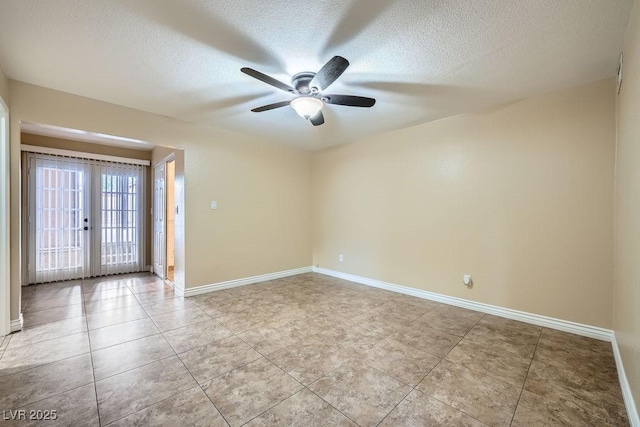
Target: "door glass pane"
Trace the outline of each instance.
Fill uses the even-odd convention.
[[[83,277],[85,270],[83,253],[86,241],[83,227],[85,191],[85,176],[82,164],[65,161],[50,161],[37,159],[35,170],[35,249],[35,273],[37,282],[74,279]]]
[[[100,247],[102,274],[110,274],[128,271],[137,271],[136,267],[141,264],[140,244],[139,240],[141,233],[137,212],[139,211],[141,192],[138,168],[132,167],[104,167],[101,176],[101,247]]]

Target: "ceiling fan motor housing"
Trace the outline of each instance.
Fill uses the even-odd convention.
[[[314,77],[316,73],[310,72],[303,72],[295,74],[292,78],[292,85],[296,90],[296,91],[302,95],[307,95],[311,93],[311,89],[309,86],[311,81]]]

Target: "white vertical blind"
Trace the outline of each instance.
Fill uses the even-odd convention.
[[[100,178],[100,216],[101,220],[98,228],[100,244],[100,268],[99,275],[113,274],[140,271],[144,269],[143,258],[144,239],[143,218],[143,205],[145,182],[145,170],[143,166],[135,165],[110,163],[97,165]]]
[[[144,208],[145,166],[124,164],[44,154],[27,153],[29,200],[29,250],[28,275],[30,283],[38,283],[120,273],[140,271],[144,269]]]
[[[53,156],[29,156],[29,178],[30,196],[29,211],[30,239],[29,282],[35,283],[82,278],[89,274],[85,254],[89,240],[83,224],[84,219],[87,215],[87,198],[90,166],[86,161]]]

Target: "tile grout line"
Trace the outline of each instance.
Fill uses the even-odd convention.
[[[47,325],[48,324],[66,320],[75,319],[82,317],[85,317],[85,315],[81,315],[77,316],[73,316],[59,319],[58,320],[43,322],[42,323],[30,324],[26,326],[23,325],[23,329],[22,330],[30,329],[37,326]]]
[[[115,347],[119,345],[131,343],[140,340],[156,336],[161,334],[159,331],[148,335],[142,336],[124,341],[113,344],[103,347],[97,348],[91,352],[98,352]],[[119,326],[134,322],[141,320],[146,320],[144,318],[118,324],[112,326]],[[101,328],[97,329],[88,332],[99,331]]]
[[[295,378],[287,372],[266,356],[264,355],[254,348],[254,350],[260,354],[264,358],[292,379],[302,386],[302,388],[296,392],[274,405],[270,407],[255,417],[249,420],[245,424],[250,423],[253,419],[257,418],[274,407],[285,401],[294,395],[298,393],[304,389],[306,389],[315,395],[323,401],[329,405],[348,419],[355,423],[356,425],[361,426],[340,410],[313,391],[307,386],[302,383]],[[328,372],[321,377],[314,381],[315,382],[328,374]],[[333,370],[329,371],[332,372]]]
[[[26,369],[18,371],[5,375],[0,376],[0,379],[8,377],[12,375],[24,373],[29,372],[33,370],[56,363],[71,359],[77,357],[89,354],[91,352],[89,351],[82,353],[60,359],[30,367]],[[77,334],[80,334],[85,332],[81,332]]]
[[[56,363],[92,353],[91,351],[87,351],[89,352],[82,353],[57,360],[49,362],[20,371],[11,374],[5,375],[7,376],[27,372],[41,367],[50,365]],[[119,372],[106,376],[95,381],[101,381],[124,373],[129,372],[138,368],[150,365],[159,361],[168,359],[174,355],[170,355],[147,363],[142,364],[138,366]],[[148,338],[149,337],[143,337],[139,339]],[[153,334],[156,335],[162,335],[160,334]],[[127,342],[132,342],[131,340]],[[1,378],[5,377],[3,375]],[[79,334],[84,332],[80,332]],[[99,349],[98,351],[103,349]]]
[[[287,397],[281,401],[270,407],[265,410],[254,417],[248,420],[240,425],[241,427],[246,425],[265,414],[265,413],[294,396],[298,394],[303,391],[306,387],[302,386],[302,387],[291,395]],[[266,356],[261,356],[264,357]]]
[[[98,423],[100,427],[102,423],[100,413],[100,408],[97,387],[97,382],[95,374],[95,368],[93,358],[93,354],[91,344],[91,339],[89,331],[89,327],[87,318],[86,313],[86,302],[84,297],[84,293],[82,293],[82,281],[80,285],[81,287],[81,293],[83,304],[83,310],[85,313],[85,321],[87,329],[86,334],[87,332],[87,337],[89,345],[89,354],[91,363],[93,380],[94,390],[96,403],[96,407],[98,418]]]
[[[202,386],[197,380],[193,374],[186,365],[175,349],[167,339],[164,334],[157,325],[151,316],[149,317],[165,340],[174,353],[174,354],[194,381],[196,385],[204,394],[228,425],[231,425],[226,418],[215,404],[211,399]],[[164,400],[173,398],[181,393],[177,393]],[[211,320],[216,320],[203,310],[201,310],[211,318]],[[145,409],[158,403],[157,402],[150,405],[142,409]],[[145,312],[149,315],[146,309],[142,307]],[[179,297],[184,300],[184,297]],[[133,413],[137,413],[137,411]],[[170,331],[165,331],[168,332]],[[202,347],[197,347],[200,348]]]
[[[475,328],[486,315],[486,314],[481,315],[476,322],[460,339],[440,360],[429,372],[429,374],[425,375],[420,381],[413,389],[417,388],[424,379],[428,377],[431,372],[439,366],[442,361],[446,359],[446,358],[453,350],[455,348],[462,342],[473,328]],[[441,403],[466,416],[475,420],[484,425],[488,425],[483,421],[481,421],[472,415],[445,402],[435,397],[428,393],[423,393],[428,397]],[[476,372],[480,372],[474,369],[466,368]],[[453,363],[449,360],[446,361]],[[454,363],[456,365],[458,363]],[[493,378],[496,379],[498,378]]]
[[[459,344],[469,333],[473,328],[479,324],[482,319],[487,315],[483,313],[474,324],[458,341],[425,376],[416,384],[412,390],[415,390],[422,381],[445,360],[449,353],[455,349]],[[428,397],[437,401],[451,408],[456,411],[461,413],[475,420],[484,425],[488,425],[486,423],[476,418],[476,417],[437,398],[428,393],[423,393]],[[449,363],[454,363],[448,360],[447,360]],[[401,403],[400,401],[396,407]],[[385,418],[387,418],[390,412]],[[474,369],[466,368],[472,370]],[[505,381],[499,380],[503,382]],[[402,400],[406,399],[406,397]]]
[[[309,388],[309,386],[303,386],[303,387],[316,396],[331,407],[333,408],[345,417],[351,421],[358,426],[360,426],[360,424],[358,423],[343,412],[339,409],[326,400],[321,396]],[[322,378],[322,377],[318,379],[318,380]],[[317,380],[313,382],[315,383]]]
[[[24,373],[36,369],[53,364],[91,353],[89,348],[89,352],[81,353],[37,365],[26,369],[1,376],[0,378],[16,374]],[[88,335],[88,330],[77,332],[57,337],[38,341],[38,343],[49,341],[56,339],[64,338],[85,333]],[[87,385],[89,384],[85,384],[78,387],[55,394],[40,400],[40,401],[57,396]],[[31,326],[33,327],[58,322],[57,320],[52,322],[48,322],[41,324]],[[35,344],[33,343],[26,343],[28,344],[19,345],[18,348]],[[2,350],[2,357],[7,349],[9,343]],[[5,339],[20,332],[21,331],[7,335]],[[38,402],[32,402],[25,405],[27,405]],[[59,321],[69,320],[67,319],[63,319]],[[76,316],[80,318],[84,316]],[[32,294],[36,292],[33,290]],[[88,338],[89,344],[90,346],[90,341]],[[92,364],[92,370],[93,368],[93,362]]]
[[[177,358],[184,367],[186,371],[187,371],[194,381],[197,387],[199,387],[201,391],[205,394],[214,407],[222,417],[225,421],[229,425],[228,421],[226,419],[222,414],[215,404],[213,402],[201,385],[197,380],[193,374],[186,365],[175,349],[171,344],[166,338],[163,333],[149,314],[147,310],[143,307],[142,307],[156,327],[174,353]],[[168,399],[176,396],[178,394],[171,395]],[[210,317],[211,317],[208,313],[204,312]],[[186,298],[182,297],[180,297],[184,300]]]
[[[431,372],[437,368],[446,358],[448,355],[468,334],[487,314],[483,314],[469,330],[458,341],[440,360],[413,388],[411,391],[415,390],[421,382],[428,377]],[[479,420],[475,417],[462,410],[451,405],[435,397],[428,393],[421,392],[430,398],[435,400],[451,408],[456,411],[461,413],[481,423],[482,424],[487,425],[483,421]],[[392,410],[384,417],[387,418],[391,414]],[[398,406],[402,401],[400,401],[394,408]],[[409,393],[402,400],[405,400]],[[378,425],[383,422],[381,421]]]
[[[515,388],[519,387],[507,382],[503,379],[495,377],[491,373],[487,373],[474,368],[459,365],[469,370],[480,373],[494,379],[502,382]],[[487,314],[484,314],[480,319],[465,335],[461,337],[460,341],[447,353],[447,355],[465,339],[469,333]],[[509,350],[501,350],[511,355],[524,359],[526,358],[518,354]],[[469,343],[470,342],[477,345],[483,345],[482,343],[469,339]],[[534,349],[534,353],[537,348],[537,344],[540,338],[541,333],[540,333]],[[533,355],[528,365],[530,366],[533,360]],[[544,328],[541,327],[541,332]],[[458,364],[450,361],[451,363]]]
[[[2,344],[4,345],[0,352],[0,360],[2,360],[2,358],[4,355],[8,346],[9,345],[12,338],[13,333],[12,333],[10,334],[9,334],[4,337],[3,338]],[[5,340],[7,341],[5,346],[4,344]]]
[[[91,356],[92,369],[93,371],[93,362],[92,355],[91,342],[89,333],[91,330],[89,330],[86,312],[85,292],[82,292],[82,279],[78,279],[69,281],[69,287],[80,286],[80,293],[82,302],[70,305],[78,305],[82,304],[85,314],[78,316],[74,316],[56,320],[31,325],[25,328],[25,330],[31,329],[40,326],[64,321],[79,318],[84,316],[85,324],[87,329],[83,331],[77,332],[72,333],[48,339],[37,341],[40,342],[44,342],[86,333],[88,338],[89,346],[89,351],[84,353],[80,353],[75,355],[63,358],[49,362],[40,364],[36,366],[7,375],[17,374],[26,372],[45,366],[55,363],[70,359],[87,354]],[[32,297],[38,293],[37,289],[30,292],[29,301],[30,301]],[[3,343],[5,339],[6,340],[10,340],[14,333],[12,333],[3,337]],[[55,284],[60,282],[53,282],[49,283],[41,284],[35,286],[45,286]],[[69,391],[68,389],[67,391],[55,394],[46,398],[46,399],[60,395]],[[7,346],[2,347],[2,356],[5,352],[9,343],[7,341]],[[54,307],[50,309],[58,309],[70,306],[68,305],[66,306]],[[113,325],[105,326],[107,327],[120,325],[129,322],[124,322],[122,323]],[[32,345],[34,343],[28,343],[17,347]],[[114,310],[108,310],[98,313],[103,313]],[[126,283],[125,279],[116,279],[122,281]],[[80,282],[75,284],[71,284],[75,281]],[[95,384],[95,374],[93,375],[94,379],[93,381]],[[140,319],[135,319],[131,321],[142,320]],[[103,328],[96,328],[92,330],[102,329]],[[64,298],[62,297],[52,297],[55,298]],[[109,376],[104,378],[108,378],[114,375]],[[88,294],[95,293],[96,292],[91,292]],[[87,384],[80,386],[81,388]],[[80,387],[75,387],[73,390]],[[63,283],[67,282],[65,281],[61,282]],[[130,340],[129,342],[134,340]]]
[[[404,401],[405,401],[409,394],[411,394],[417,387],[439,364],[441,362],[437,362],[439,363],[437,364],[426,373],[411,389],[403,398],[399,400],[389,412],[385,415],[381,421],[376,424],[377,426],[381,425],[398,406]],[[457,408],[452,408],[455,409]]]
[[[531,360],[527,369],[527,373],[525,376],[522,387],[519,394],[518,399],[514,408],[511,420],[509,425],[511,426],[515,417],[524,389],[530,370],[532,364],[543,332],[544,328],[541,328],[540,333],[536,342],[536,346],[535,347],[532,355]]]
[[[246,343],[250,346],[256,351],[286,374],[296,381],[309,391],[315,395],[326,403],[332,407],[348,419],[355,423],[357,425],[359,425],[355,420],[351,419],[348,415],[344,414],[341,410],[335,407],[335,406],[328,402],[322,397],[316,393],[307,386],[303,384],[283,369],[276,363],[266,355],[262,355],[258,350],[253,347],[248,343]],[[338,369],[344,365],[342,364],[329,371],[324,373],[325,374],[315,380],[310,384],[312,384],[327,376],[330,373]],[[368,367],[377,371],[383,374],[384,375],[389,376],[393,378],[402,383],[402,381],[400,381],[394,377],[391,376],[381,371],[374,367],[372,367],[368,365]],[[321,340],[314,335],[313,338],[326,345],[332,345],[329,343],[327,343]],[[386,339],[388,337],[384,336],[377,344],[378,344]],[[407,395],[400,400],[403,401],[406,396]],[[263,413],[268,411],[270,408],[263,412]],[[296,393],[293,394],[297,394],[297,391]],[[277,403],[276,405],[273,406],[277,406]],[[251,420],[247,421],[250,422]],[[263,414],[258,415],[259,416]]]
[[[23,302],[21,297],[21,302],[20,311],[23,312],[28,306],[28,305],[30,302],[36,291],[34,290],[30,292],[30,294],[24,302],[24,308],[23,306]],[[22,284],[21,286],[21,295],[22,293]]]
[[[134,297],[138,302],[138,303],[147,316],[158,330],[160,334],[167,343],[173,352],[175,356],[179,358],[175,352],[162,333],[148,313],[139,301],[135,294],[131,290],[126,281],[127,280],[123,280],[124,283]],[[100,381],[104,380],[129,371],[161,361],[174,356],[169,356],[164,358],[163,358],[123,371],[100,379]],[[96,402],[98,410],[99,424],[102,425],[102,421],[100,418],[98,400],[97,385],[97,381],[95,378],[95,369],[93,366],[93,356],[91,351],[90,351],[92,367],[93,368],[94,384],[96,396]],[[130,414],[126,414],[125,416],[115,420],[108,424],[110,424],[135,413],[139,411],[147,408],[158,402],[155,403],[139,409]],[[91,349],[89,329],[87,333],[89,337],[89,343]],[[175,396],[180,393],[175,394],[166,398],[168,399]],[[124,322],[116,325],[120,325],[129,322]],[[142,320],[140,319],[135,319],[132,321],[138,320]],[[93,330],[101,329],[102,328],[97,328]],[[87,322],[87,330],[88,328],[88,320]],[[84,293],[83,295],[83,302],[84,300]],[[126,341],[129,342],[136,340]],[[109,325],[112,326],[117,326],[115,325]]]
[[[51,338],[34,342],[29,342],[12,347],[12,349],[19,349],[23,347],[27,347],[36,345],[50,341],[65,339],[76,335],[80,335],[89,332],[86,330],[77,332],[58,337]],[[38,365],[27,368],[26,369],[14,372],[14,373],[25,372],[38,367],[48,365],[59,361],[66,360],[70,358],[75,357],[88,353],[89,352],[83,352],[70,356],[64,357],[60,359],[52,360],[47,362],[41,363]],[[7,343],[7,345],[3,350],[2,356],[4,355],[4,351],[6,351],[10,343]],[[3,377],[11,374],[1,375],[0,376],[1,379]]]
[[[174,395],[169,396],[163,399],[144,407],[138,409],[134,412],[123,416],[110,422],[110,423],[105,426],[107,426],[111,425],[126,418],[150,407],[157,404],[162,403],[178,395],[194,389],[198,387],[197,386],[193,386],[193,387],[178,393]]]
[[[84,384],[70,389],[44,398],[33,402],[26,403],[19,409],[26,408],[30,405],[34,405],[44,401],[61,395],[67,393],[71,392],[90,385],[93,384],[93,380],[91,383]]]
[[[266,360],[275,366],[292,379],[302,386],[302,390],[301,389],[272,406],[268,408],[264,411],[253,418],[247,421],[242,425],[244,425],[259,417],[281,403],[285,401],[291,397],[305,389],[309,391],[340,413],[355,424],[359,426],[359,424],[357,423],[337,408],[315,393],[279,366],[266,355],[262,354],[260,351],[240,337],[239,335],[248,331],[243,331],[236,334],[237,337],[255,351],[259,354]],[[249,305],[255,308],[256,307],[248,302],[243,300],[239,297],[236,298]],[[262,291],[258,291],[251,294],[246,295],[251,295]],[[284,285],[280,287],[287,286]],[[242,366],[246,366],[246,364]]]
[[[93,383],[94,385],[94,391],[95,389],[95,377],[93,374],[93,363],[91,360],[92,368],[92,377],[93,379],[91,383],[81,385],[46,397],[37,401],[25,403],[23,407],[34,404],[69,392],[86,386]],[[91,354],[90,350],[86,353],[82,353],[61,359],[46,363],[21,371],[15,372],[14,374],[18,374],[26,372],[59,362],[81,356],[87,354]],[[75,335],[83,333],[87,333],[87,336],[90,349],[90,341],[88,337],[88,330],[83,331],[63,336],[63,338],[68,336]],[[98,412],[97,396],[96,392],[96,407]],[[58,322],[56,321],[52,322],[48,322],[42,324]],[[5,337],[6,338],[14,334],[10,334]],[[32,295],[37,291],[33,290]],[[40,341],[40,342],[50,341],[49,340]],[[6,346],[3,350],[6,352]],[[82,317],[81,315],[76,317]],[[67,320],[66,318],[61,320]],[[32,325],[35,326],[40,326],[38,325]],[[6,376],[13,375],[10,374]],[[83,302],[84,305],[84,297]],[[99,417],[99,411],[98,414]]]
[[[134,297],[138,302],[138,303],[147,316],[147,317],[154,325],[158,330],[158,334],[153,335],[161,335],[169,347],[170,347],[174,354],[169,356],[146,363],[132,368],[100,379],[100,381],[109,378],[146,366],[168,359],[172,357],[176,357],[182,362],[175,350],[164,336],[156,324],[143,306],[139,302],[136,296],[131,290],[125,280],[125,284]],[[109,424],[112,424],[127,417],[161,402],[163,402],[176,396],[183,392],[179,392],[157,402],[152,403],[144,407],[138,409],[131,413],[125,415],[121,417],[110,422]],[[195,381],[189,370],[185,368],[189,373]],[[135,319],[132,321],[144,319],[146,318],[142,318],[140,319]],[[129,322],[125,322],[123,323],[117,325],[120,325]],[[110,325],[113,326],[118,326],[116,325]],[[99,327],[95,330],[100,329]],[[131,342],[130,340],[126,342]],[[96,395],[97,397],[97,390]]]

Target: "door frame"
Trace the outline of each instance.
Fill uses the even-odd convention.
[[[89,192],[92,196],[85,212],[94,212],[92,223],[94,230],[88,232],[89,245],[94,249],[92,242],[100,242],[100,228],[95,221],[100,215],[100,197],[94,197],[101,191],[100,180],[93,177],[96,168],[101,167],[99,163],[103,161],[148,167],[139,176],[142,181],[141,187],[144,193],[141,197],[139,208],[141,213],[146,213],[148,208],[148,174],[151,167],[151,161],[137,159],[61,149],[21,144],[19,149],[23,152],[47,155],[54,155],[77,158],[88,162],[87,168],[90,168]],[[30,248],[34,246],[32,239],[33,233],[29,233],[30,226],[28,216],[30,201],[29,187],[28,166],[22,159],[21,190],[23,196],[22,201],[23,205],[22,214],[22,249],[21,274],[23,287],[29,283],[29,260]],[[145,214],[139,229],[142,236],[138,239],[142,244],[139,271],[148,271],[149,267],[146,261],[148,252],[148,218]],[[90,277],[95,271],[97,276],[103,274],[101,267],[99,250],[91,250],[89,254],[90,262],[86,277]]]
[[[171,153],[153,165],[153,172],[152,179],[153,185],[152,198],[152,246],[152,257],[151,261],[152,272],[163,280],[168,281],[166,259],[167,261],[167,223],[166,219],[167,207],[166,186],[167,178],[167,163],[172,161],[176,162],[176,158],[175,153]],[[155,269],[155,258],[157,248],[155,242],[155,214],[157,208],[161,208],[164,216],[163,227],[163,238],[161,243],[161,247],[163,263],[161,270],[161,274]],[[157,201],[155,187],[156,168],[163,167],[164,169],[164,196],[160,207],[156,206]],[[174,204],[175,202],[175,184],[174,186]]]
[[[9,165],[10,161],[9,122],[9,108],[0,96],[0,178],[0,222],[0,336],[6,335],[11,332],[10,309],[10,225],[10,215],[9,211],[10,205],[10,178]]]

